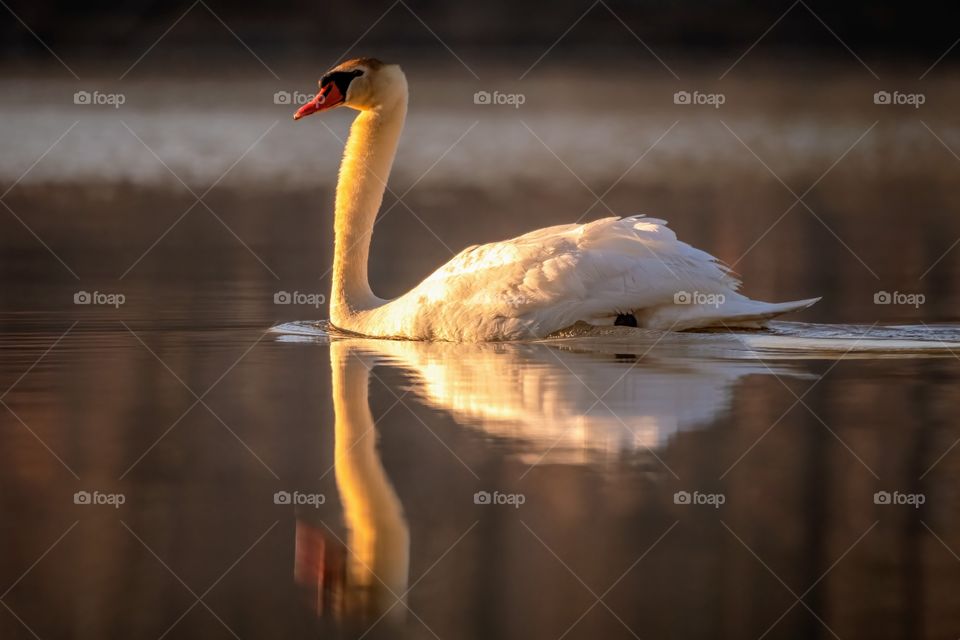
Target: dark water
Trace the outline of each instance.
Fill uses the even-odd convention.
[[[0,638],[374,637],[449,638],[957,638],[960,634],[959,422],[960,250],[947,252],[960,235],[954,159],[931,137],[909,162],[883,151],[928,135],[911,114],[877,124],[878,143],[852,153],[806,198],[820,219],[799,206],[763,235],[794,199],[746,151],[741,165],[698,159],[677,175],[629,176],[606,199],[619,213],[642,211],[668,218],[683,239],[737,264],[750,295],[775,301],[822,295],[824,301],[767,334],[649,334],[625,329],[538,344],[440,345],[329,339],[319,331],[269,331],[282,322],[325,318],[325,307],[274,304],[277,291],[326,294],[330,256],[329,187],[221,184],[171,227],[195,200],[185,188],[135,179],[84,186],[56,177],[20,183],[2,199],[14,213],[1,211],[0,448],[1,452]],[[576,218],[595,201],[559,164],[553,177],[419,185],[377,226],[370,277],[381,295],[400,293],[461,247]],[[856,111],[838,130],[808,126],[844,140],[821,160],[793,164],[768,139],[776,171],[802,192],[876,119]],[[73,304],[78,291],[124,295],[122,306]],[[924,295],[923,304],[874,304],[882,292]],[[434,152],[435,158],[474,118],[466,113]],[[772,110],[771,130],[791,127],[795,113]],[[598,194],[632,161],[592,182]],[[251,128],[232,159],[270,123]],[[252,154],[248,176],[274,156]],[[472,155],[451,153],[453,166],[469,166]],[[398,195],[414,182],[399,178]]]

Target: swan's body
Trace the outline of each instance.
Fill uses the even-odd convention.
[[[708,327],[759,327],[769,318],[810,306],[819,299],[773,304],[752,300],[737,292],[740,282],[712,256],[679,241],[663,221],[644,217],[608,218],[584,224],[563,225],[537,230],[514,239],[467,248],[406,294],[389,302],[373,295],[367,276],[370,240],[406,114],[407,84],[400,67],[360,58],[340,64],[321,80],[321,93],[295,117],[345,104],[361,111],[352,126],[341,167],[336,196],[334,269],[331,299],[331,321],[337,328],[366,336],[426,340],[479,341],[541,338],[581,321],[597,325],[613,325],[619,315],[644,328],[675,330]]]

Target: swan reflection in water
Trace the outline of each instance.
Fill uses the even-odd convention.
[[[589,464],[612,456],[649,455],[679,431],[707,424],[728,408],[735,384],[742,377],[752,373],[791,375],[791,369],[771,370],[761,362],[730,358],[702,358],[675,344],[665,349],[616,347],[616,352],[580,351],[556,344],[467,344],[347,339],[329,341],[335,428],[334,470],[347,531],[345,542],[328,529],[300,520],[297,525],[295,580],[308,591],[318,614],[332,614],[338,619],[369,624],[382,618],[402,620],[407,610],[402,600],[409,580],[410,532],[401,504],[378,456],[376,427],[368,404],[368,388],[376,366],[396,367],[409,375],[410,393],[426,405],[449,413],[456,422],[503,444],[529,464]],[[303,340],[304,335],[281,338]]]
[[[330,362],[332,370],[332,394],[335,417],[334,471],[347,530],[346,549],[340,539],[328,529],[303,520],[297,522],[295,581],[306,590],[318,615],[331,612],[336,618],[369,623],[383,618],[401,620],[406,612],[404,603],[409,573],[409,529],[400,501],[384,469],[377,450],[377,436],[368,401],[370,370],[375,361],[367,354],[359,352],[346,343],[331,343]]]
[[[712,342],[708,358],[702,343],[672,337],[656,343],[630,345],[566,343],[490,343],[474,344],[355,339],[331,341],[332,359],[346,350],[369,363],[395,367],[409,375],[409,394],[428,406],[449,413],[458,424],[481,432],[488,439],[503,442],[526,463],[585,463],[602,461],[612,455],[642,454],[663,446],[678,432],[707,425],[729,408],[735,386],[742,377],[752,374],[787,376],[807,375],[792,367],[765,363]],[[730,347],[741,346],[733,340]]]

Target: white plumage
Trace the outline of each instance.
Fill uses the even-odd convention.
[[[754,301],[738,293],[739,280],[715,258],[678,240],[663,220],[636,216],[543,228],[510,240],[467,248],[409,292],[390,302],[373,295],[367,275],[370,240],[405,118],[407,106],[407,82],[399,67],[364,58],[341,63],[323,78],[319,95],[297,112],[296,118],[344,104],[360,111],[350,130],[337,186],[331,322],[338,328],[366,336],[423,340],[478,341],[542,338],[580,322],[609,326],[619,320],[639,327],[672,330],[706,327],[760,327],[767,318],[809,307],[817,298],[777,304]]]
[[[663,220],[637,216],[626,218],[607,218],[584,224],[561,225],[534,231],[514,239],[467,248],[402,297],[360,314],[367,334],[430,340],[476,341],[541,338],[581,321],[596,325],[613,325],[618,314],[633,314],[640,327],[673,330],[708,326],[755,327],[766,318],[811,305],[816,299],[780,304],[757,303],[736,292],[740,281],[710,255],[678,240]]]

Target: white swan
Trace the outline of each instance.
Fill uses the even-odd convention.
[[[736,291],[740,281],[712,256],[679,241],[663,220],[634,216],[544,228],[507,241],[468,247],[403,296],[388,302],[375,296],[369,286],[367,268],[371,236],[406,115],[408,91],[406,79],[399,66],[359,57],[334,67],[320,81],[320,92],[294,114],[294,119],[343,105],[358,110],[343,156],[336,193],[335,216],[335,244],[330,319],[337,328],[367,336],[423,340],[478,341],[541,338],[581,321],[596,325],[624,324],[649,328],[675,330],[715,326],[758,327],[771,317],[808,307],[820,298],[774,304],[751,300]]]

